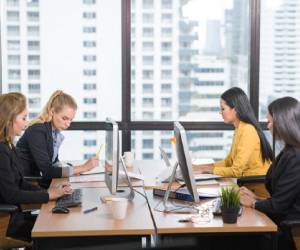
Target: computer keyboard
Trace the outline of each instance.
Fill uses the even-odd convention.
[[[80,206],[82,202],[82,190],[80,189],[74,189],[72,194],[68,195],[66,195],[57,199],[56,203],[56,207],[73,207]]]

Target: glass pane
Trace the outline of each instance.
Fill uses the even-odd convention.
[[[223,159],[228,154],[231,147],[233,131],[187,131],[187,137],[189,149],[192,153],[192,158],[211,158],[217,161]],[[159,147],[162,147],[166,152],[170,159],[174,160],[176,157],[169,139],[173,136],[173,131],[132,131],[132,137],[131,142],[132,150],[135,154],[136,159],[140,160],[155,159],[161,159]]]
[[[132,89],[131,96],[132,110],[132,120],[170,120],[207,121],[222,121],[219,112],[219,102],[220,94],[232,86],[238,86],[247,91],[249,82],[249,0],[218,0],[206,1],[196,0],[192,1],[172,0],[132,0],[131,11],[131,66],[131,79]]]
[[[80,161],[88,159],[96,155],[96,154],[99,149],[100,145],[105,143],[105,131],[63,131],[65,138],[60,148],[59,157],[61,161]],[[105,151],[103,147],[101,154],[100,155],[100,160],[104,160],[105,155]]]
[[[99,157],[101,161],[105,159],[105,131],[63,131],[65,138],[61,146],[59,155],[60,159],[64,161],[79,160],[85,160],[91,157],[95,156],[99,149],[101,144],[103,144],[103,147],[100,153]],[[121,131],[119,131],[119,144],[121,149],[122,142]],[[76,147],[73,146],[76,145]]]
[[[299,27],[300,23],[300,14],[299,10],[300,6],[300,1],[294,0],[261,0],[261,22],[260,47],[260,101],[259,114],[261,120],[266,120],[267,107],[270,102],[278,97],[291,96],[299,98],[300,94],[300,73],[299,69],[300,59],[300,31]]]
[[[35,0],[26,1],[14,0],[0,1],[1,7],[1,22],[2,92],[21,91],[29,98],[30,119],[39,113],[52,92],[57,89],[61,89],[75,97],[79,108],[75,120],[86,121],[97,121],[104,120],[108,116],[112,117],[117,120],[121,120],[121,0],[82,0],[78,1],[70,0],[47,0],[43,1]]]

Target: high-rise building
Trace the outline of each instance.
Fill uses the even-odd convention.
[[[261,29],[260,44],[261,49],[260,62],[260,114],[262,118],[266,118],[267,108],[267,104],[276,98],[281,96],[292,95],[296,97],[296,98],[300,96],[300,39],[299,19],[300,2],[296,0],[283,0],[281,1],[262,1]]]
[[[182,6],[188,2],[179,0],[163,0],[159,1],[147,0],[141,1],[132,1],[131,12],[131,80],[132,92],[131,96],[132,108],[132,119],[135,120],[151,121],[156,120],[173,120],[188,112],[190,104],[191,88],[193,84],[190,77],[193,69],[192,61],[194,56],[198,51],[192,47],[193,41],[198,38],[195,29],[197,23],[186,19],[182,16],[181,11]],[[160,158],[159,146],[162,146],[170,156],[172,152],[171,145],[169,139],[172,135],[171,131],[137,131],[133,133],[132,145],[135,149],[136,157],[145,159]]]
[[[29,115],[30,119],[38,115],[53,91],[60,88],[74,97],[78,105],[78,109],[75,119],[82,121],[90,121],[105,120],[106,115],[120,120],[121,97],[120,96],[121,76],[121,2],[108,0],[100,1],[93,0],[67,1],[53,0],[49,1],[29,0],[2,0],[1,4],[2,16],[1,30],[2,58],[2,92],[20,91],[28,97]],[[95,154],[100,144],[104,142],[103,133],[94,131],[65,131],[66,135],[61,152],[61,158],[79,160],[88,158]],[[108,10],[113,10],[120,15],[112,16]],[[114,91],[115,98],[102,93],[108,93]]]

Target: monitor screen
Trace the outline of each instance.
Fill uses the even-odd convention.
[[[119,137],[118,124],[113,120],[107,117],[106,121],[106,125],[105,146],[105,181],[108,188],[112,194],[115,194],[117,191],[118,176],[119,166]]]
[[[199,196],[197,192],[196,184],[192,168],[191,158],[190,158],[185,130],[182,125],[178,122],[174,122],[174,133],[176,140],[176,151],[178,163],[181,170],[183,179],[189,192],[193,197],[195,203],[199,202]]]

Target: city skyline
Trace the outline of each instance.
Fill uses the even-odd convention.
[[[219,99],[222,92],[233,86],[238,86],[248,92],[249,80],[250,27],[248,1],[242,0],[223,1],[215,0],[203,5],[202,1],[182,0],[132,0],[131,5],[131,120],[136,121],[210,121],[223,122],[219,112]],[[56,89],[62,89],[75,97],[79,107],[75,121],[104,121],[107,116],[117,120],[121,119],[122,48],[121,43],[121,2],[117,0],[79,0],[75,1],[59,0],[45,1],[1,0],[2,18],[1,36],[2,50],[2,92],[20,91],[28,97],[31,118],[38,114],[52,92]],[[188,133],[190,147],[194,149],[197,157],[213,157],[217,159],[224,157],[230,148],[233,131],[195,131]],[[75,155],[80,159],[87,158],[95,154],[100,144],[104,142],[104,131],[66,131],[67,136],[62,148],[61,158],[69,159]],[[172,136],[172,131],[133,131],[131,137],[132,148],[138,159],[160,159],[159,146],[163,146],[172,158],[172,148],[168,139]],[[282,9],[290,11],[289,3],[299,5],[295,0],[283,0],[287,7],[279,3],[271,8],[261,5],[265,10],[261,20],[261,26],[266,28],[263,33],[276,35],[279,15],[272,13]],[[261,116],[274,91],[284,89],[285,83],[269,81],[270,93],[262,89],[261,108]],[[271,60],[278,48],[264,45],[269,41],[262,36],[261,42],[262,52],[267,47],[266,53],[261,56]],[[265,81],[276,74],[265,69],[265,65],[261,63],[261,78]],[[299,83],[290,83],[295,85],[293,94],[298,93]],[[78,145],[74,152],[69,150],[74,145]],[[300,62],[300,58],[296,57],[293,61]],[[288,17],[294,17],[296,13],[291,13]],[[202,6],[198,14],[196,10]],[[298,64],[289,62],[293,66]],[[287,41],[286,46],[291,46]]]

